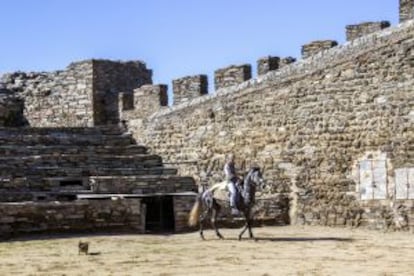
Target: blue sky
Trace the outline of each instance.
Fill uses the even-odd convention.
[[[211,85],[214,70],[233,64],[251,63],[255,69],[257,59],[267,55],[300,57],[301,45],[318,39],[333,39],[343,44],[345,40],[345,25],[368,21],[389,20],[394,25],[398,24],[398,0],[219,0],[1,0],[0,33],[0,73],[15,71],[47,71],[65,68],[70,62],[93,58],[100,58],[120,60],[143,60],[153,71],[154,83],[168,84],[170,88],[172,79],[194,74],[208,74]]]

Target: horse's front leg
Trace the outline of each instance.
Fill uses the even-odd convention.
[[[245,217],[245,223],[244,227],[240,233],[238,239],[241,240],[243,235],[245,232],[249,227],[249,223],[248,214],[244,211],[243,210],[243,214]]]
[[[248,221],[247,225],[248,224],[249,235],[250,239],[254,239],[254,236],[252,230],[252,221],[250,217],[249,217]]]
[[[211,222],[216,234],[219,239],[224,239],[224,238],[219,231],[217,226],[216,223],[219,211],[220,211],[220,206],[217,205],[213,207],[212,214]]]
[[[249,231],[249,235],[250,239],[254,239],[254,235],[253,235],[251,223],[250,212],[248,211],[244,211],[243,213],[245,217],[245,221],[246,221],[245,225],[243,229],[239,235],[239,240],[241,240],[243,235],[247,229]]]

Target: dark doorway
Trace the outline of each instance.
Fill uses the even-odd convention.
[[[60,184],[61,187],[74,186],[83,186],[83,181],[81,180],[75,179],[77,180],[61,180],[59,184]]]
[[[171,196],[156,196],[152,197],[144,198],[143,202],[146,204],[146,215],[145,228],[146,232],[152,233],[157,232],[157,233],[164,232],[174,232],[175,228],[174,218],[173,197]]]

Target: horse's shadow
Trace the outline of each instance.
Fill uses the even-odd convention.
[[[101,252],[90,252],[86,255],[94,256],[98,256],[102,254]]]
[[[345,242],[351,242],[354,240],[350,238],[326,237],[276,237],[278,238],[270,237],[258,237],[257,236],[256,241],[260,241],[281,242],[315,242],[324,241]]]
[[[325,241],[340,242],[351,242],[355,240],[351,238],[326,237],[256,237],[253,239],[244,238],[241,240],[252,240],[258,242],[262,241],[269,242],[321,242]],[[236,238],[224,238],[224,240],[239,240]]]

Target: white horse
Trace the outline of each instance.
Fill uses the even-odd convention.
[[[217,191],[226,189],[227,183],[226,181],[215,184],[215,185],[208,189],[203,188],[201,192],[198,195],[195,203],[190,213],[189,220],[189,225],[192,226],[199,224],[199,230],[201,238],[204,239],[203,230],[203,222],[210,214],[211,218],[211,222],[217,236],[221,239],[224,239],[217,227],[216,222],[218,214],[222,208],[217,201],[217,197],[213,194]],[[239,190],[236,202],[236,208],[244,215],[246,223],[243,229],[239,235],[239,240],[241,240],[242,236],[246,230],[249,230],[249,237],[254,238],[251,228],[252,226],[251,210],[255,202],[255,195],[257,187],[263,188],[265,182],[263,179],[261,171],[259,167],[252,167],[249,171],[243,181],[243,187]]]

